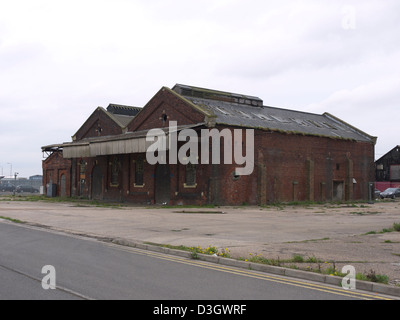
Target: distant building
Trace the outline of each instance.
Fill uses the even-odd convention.
[[[391,187],[400,187],[400,145],[394,146],[394,148],[377,160],[375,162],[376,174],[376,186],[380,191],[384,191],[384,189]]]
[[[331,201],[368,199],[370,183],[375,180],[374,158],[376,138],[364,132],[328,113],[315,114],[266,106],[259,97],[225,92],[177,84],[171,89],[163,86],[143,108],[111,105],[106,110],[100,107],[88,118],[72,138],[72,142],[43,146],[42,150],[50,156],[43,162],[43,185],[51,184],[56,186],[58,195],[77,196],[95,199],[140,203],[195,204],[239,205],[245,203],[255,205],[283,201]],[[150,129],[158,129],[167,132],[171,121],[178,122],[177,133],[190,129],[200,133],[203,129],[229,132],[233,137],[235,129],[254,129],[254,171],[248,175],[236,175],[237,164],[186,163],[150,164],[146,159],[146,135]],[[219,140],[222,154],[233,146],[225,145],[225,138]],[[246,149],[247,140],[240,143],[241,150]],[[167,158],[173,156],[168,149]]]
[[[41,175],[33,175],[35,176],[31,176],[30,175],[29,180],[34,181],[41,181],[43,180],[43,176]]]

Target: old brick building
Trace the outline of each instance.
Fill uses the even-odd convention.
[[[398,145],[381,157],[375,162],[376,166],[376,188],[381,191],[383,191],[388,188],[400,188],[400,145]]]
[[[142,109],[112,105],[106,110],[98,107],[73,137],[72,142],[42,147],[43,151],[49,152],[51,156],[43,162],[44,185],[51,182],[63,190],[60,177],[65,176],[65,194],[69,196],[81,196],[90,198],[139,203],[198,204],[238,205],[243,203],[256,204],[284,201],[314,201],[368,199],[368,183],[375,180],[374,151],[376,139],[328,113],[320,115],[266,106],[260,98],[176,84],[172,89],[162,87]],[[253,170],[250,175],[237,175],[239,164],[222,162],[218,164],[201,161],[185,164],[172,161],[174,155],[170,148],[166,153],[166,164],[152,164],[147,161],[146,153],[151,143],[146,138],[149,130],[159,128],[172,141],[171,123],[177,123],[176,135],[192,129],[200,136],[202,131],[215,129],[235,136],[237,129],[249,129],[254,133]],[[247,151],[249,144],[244,130],[240,146],[243,156]],[[219,140],[221,157],[226,156],[227,149],[226,137]],[[184,145],[186,141],[178,141],[178,149]]]

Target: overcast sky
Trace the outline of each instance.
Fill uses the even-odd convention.
[[[400,68],[400,0],[355,0],[351,1],[315,0],[272,1],[234,0],[92,0],[0,0],[0,174],[9,176],[11,169],[23,178],[42,173],[41,165],[42,159],[41,146],[70,141],[71,137],[98,106],[106,107],[111,103],[144,106],[162,86],[172,87],[177,83],[257,96],[267,105],[316,113],[328,112],[377,137],[376,154],[377,158],[399,144]]]

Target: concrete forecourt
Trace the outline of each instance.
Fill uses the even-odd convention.
[[[351,266],[355,273],[365,275],[361,280],[356,280],[356,288],[400,297],[400,253],[399,249],[400,233],[392,228],[400,223],[400,202],[386,201],[373,203],[331,204],[300,204],[292,205],[221,207],[145,207],[102,203],[97,205],[87,202],[16,201],[4,195],[0,200],[0,218],[77,235],[81,235],[128,246],[204,260],[221,264],[340,285],[346,272],[350,272],[345,267]],[[379,283],[376,278],[384,278],[384,283]]]

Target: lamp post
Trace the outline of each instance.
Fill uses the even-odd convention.
[[[13,193],[14,197],[15,196],[16,188],[17,183],[16,185],[17,175],[20,173],[16,172],[14,173],[15,183],[15,187]]]

